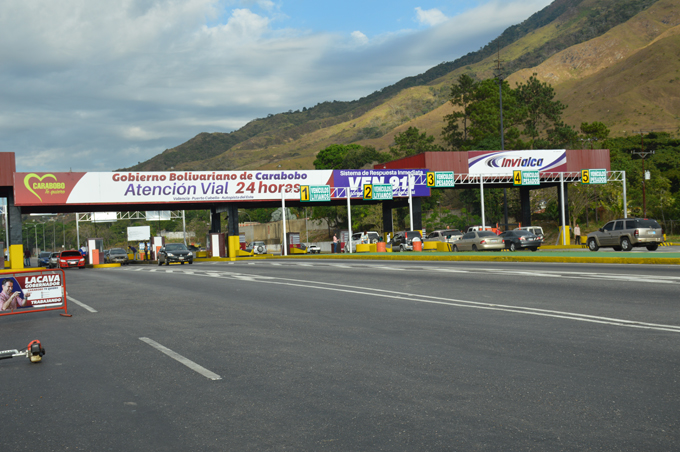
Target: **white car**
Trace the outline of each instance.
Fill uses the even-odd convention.
[[[306,248],[307,253],[312,254],[320,254],[321,250],[322,249],[318,246],[313,244],[309,244]]]
[[[380,236],[377,232],[371,231],[366,233],[367,237],[367,243],[371,244],[380,242]],[[363,234],[362,232],[352,234],[352,253],[356,253],[356,245],[362,243],[361,238]],[[347,253],[349,252],[349,243],[345,243],[344,252]]]
[[[251,251],[255,254],[267,254],[267,247],[264,241],[253,241],[247,248],[246,246],[246,251],[251,252]]]

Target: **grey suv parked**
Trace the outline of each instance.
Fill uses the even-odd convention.
[[[656,220],[651,219],[629,218],[611,221],[597,231],[588,234],[587,239],[587,244],[590,251],[596,251],[602,247],[611,247],[617,251],[630,251],[634,247],[645,247],[652,252],[657,249],[660,243],[664,241],[662,229]]]

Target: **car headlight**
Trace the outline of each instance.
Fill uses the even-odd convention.
[[[186,255],[189,257],[192,257],[193,256],[192,252],[190,252]]]
[[[174,254],[170,252],[168,252],[167,255],[169,256],[173,256],[174,258]]]

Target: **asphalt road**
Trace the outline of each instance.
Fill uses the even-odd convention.
[[[1,450],[63,450],[274,451],[323,450],[346,451],[588,450],[673,451],[680,445],[680,309],[680,275],[676,267],[462,262],[264,261],[73,270],[66,271],[70,319],[52,312],[0,317],[1,349],[24,347],[31,339],[40,339],[48,352],[39,365],[22,358],[0,361]]]

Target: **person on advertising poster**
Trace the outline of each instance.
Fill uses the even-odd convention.
[[[2,282],[2,292],[0,292],[0,311],[6,311],[11,310],[12,312],[19,307],[26,307],[27,303],[23,297],[20,285],[17,283],[15,278],[11,277],[12,278],[5,278]],[[15,282],[18,289],[14,291]]]

